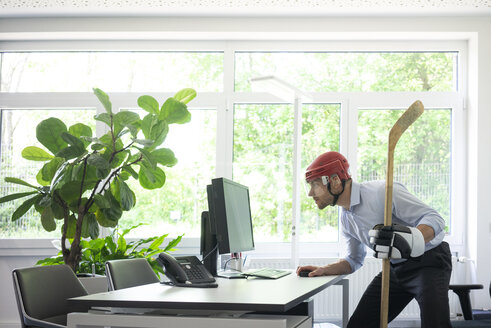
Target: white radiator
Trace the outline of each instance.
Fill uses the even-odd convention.
[[[333,286],[314,296],[314,320],[318,322],[321,321],[340,321],[342,314],[342,286]],[[353,274],[348,276],[349,282],[349,306],[351,315],[358,303],[364,291],[375,275],[381,271],[381,260],[373,258],[366,258],[363,267]],[[284,269],[289,268],[290,263],[289,259],[251,259],[249,264],[250,268],[255,268],[266,267]],[[419,307],[416,301],[412,300],[408,305],[398,316],[396,320],[419,320]],[[302,259],[299,265],[316,265],[320,266],[335,262],[339,259],[327,258],[319,258],[315,259]],[[460,312],[460,307],[457,296],[451,292],[449,294],[451,318],[456,318],[456,312]],[[452,263],[454,271],[459,268],[456,258],[452,256]],[[458,283],[453,281],[455,274],[452,274],[451,283]]]

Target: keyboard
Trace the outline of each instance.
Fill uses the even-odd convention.
[[[241,273],[246,276],[251,276],[264,278],[271,279],[277,279],[290,274],[293,272],[289,271],[283,270],[278,269],[266,268],[261,268],[263,269],[252,270],[245,272]]]

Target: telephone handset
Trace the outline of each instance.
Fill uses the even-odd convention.
[[[206,269],[196,256],[173,257],[166,253],[160,253],[157,259],[164,267],[164,273],[171,281],[173,285],[183,287],[196,287],[213,288],[218,286],[214,278]]]

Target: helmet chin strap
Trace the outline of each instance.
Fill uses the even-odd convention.
[[[330,182],[328,182],[327,187],[328,192],[334,197],[334,198],[333,202],[328,206],[335,206],[337,203],[339,196],[343,193],[345,188],[345,184],[346,180],[342,180],[342,190],[341,192],[337,194],[333,194],[331,191]]]

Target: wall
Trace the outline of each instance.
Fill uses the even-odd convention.
[[[467,238],[467,251],[465,255],[472,259],[473,268],[467,278],[468,282],[472,281],[488,285],[491,279],[491,257],[487,254],[491,235],[491,210],[488,199],[488,189],[491,184],[491,171],[488,166],[491,161],[491,149],[489,145],[491,130],[488,126],[491,122],[491,16],[471,16],[465,17],[315,17],[302,18],[289,17],[260,18],[228,17],[182,17],[100,18],[0,18],[0,50],[7,42],[19,40],[61,40],[74,37],[80,40],[95,38],[101,39],[110,38],[139,38],[179,40],[186,39],[213,40],[236,39],[254,40],[281,39],[337,40],[350,39],[356,40],[387,39],[399,40],[410,39],[438,39],[436,38],[467,40],[469,45],[468,96],[466,100],[468,129],[466,142],[468,151],[467,175],[461,178],[467,181],[467,198],[458,200],[467,204]],[[15,307],[11,292],[11,272],[13,268],[31,265],[39,258],[55,252],[45,245],[40,255],[37,246],[26,249],[11,248],[7,240],[0,241],[0,326],[11,326],[16,321]],[[474,293],[474,306],[491,308],[490,298],[486,289]],[[31,252],[37,252],[33,257]]]

